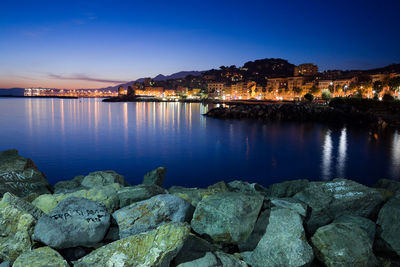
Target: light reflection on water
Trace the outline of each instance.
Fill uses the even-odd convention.
[[[266,185],[284,180],[306,178],[314,180],[328,180],[338,177],[350,178],[371,185],[379,178],[400,179],[400,136],[398,132],[391,133],[386,136],[379,136],[379,140],[371,139],[368,131],[341,127],[336,127],[305,123],[261,123],[257,121],[219,120],[201,116],[214,106],[194,103],[102,103],[100,99],[64,99],[2,98],[0,102],[0,150],[17,147],[22,155],[32,158],[52,183],[97,170],[112,169],[124,175],[132,183],[139,183],[146,172],[158,166],[167,166],[166,186],[176,184],[186,186],[205,186],[221,180],[241,179]]]

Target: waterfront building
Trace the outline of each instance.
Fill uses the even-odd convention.
[[[318,66],[311,63],[306,63],[304,64],[300,64],[300,65],[295,67],[294,70],[294,76],[313,76],[317,74],[318,74]]]

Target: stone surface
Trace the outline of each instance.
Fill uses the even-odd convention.
[[[221,192],[204,198],[199,202],[195,210],[191,224],[194,231],[201,235],[205,234],[211,237],[214,241],[224,243],[238,243],[247,240],[253,230],[263,202],[263,197],[259,195],[250,195],[241,193],[229,192]]]
[[[99,248],[88,255],[73,263],[75,267],[98,266],[118,266],[122,267],[135,266],[156,266],[165,267],[169,266],[170,261],[174,258],[182,247],[190,232],[190,226],[185,223],[167,223],[151,231],[128,237],[111,243]]]
[[[31,250],[32,245],[31,236],[33,232],[36,221],[34,217],[26,211],[26,209],[17,204],[17,206],[13,201],[9,201],[10,198],[6,196],[0,202],[0,261],[8,261],[12,263],[21,253]]]
[[[10,267],[10,265],[11,267],[10,262],[6,261],[8,262],[4,262],[0,263],[0,267]]]
[[[27,267],[25,266],[34,267],[43,267],[47,266],[58,267],[69,267],[68,263],[64,259],[58,252],[54,250],[49,247],[41,247],[25,253],[20,255],[16,260],[13,265],[13,267]]]
[[[199,202],[205,197],[221,192],[228,192],[230,191],[228,186],[223,182],[219,182],[219,183],[213,185],[206,188],[187,188],[179,186],[174,186],[168,189],[169,193],[182,198],[189,202],[189,203],[195,207],[196,207]]]
[[[27,159],[19,155],[17,150],[11,149],[13,150],[7,150],[0,152],[0,195],[2,195],[6,192],[12,193],[18,196],[25,196],[31,193],[45,194],[50,193],[52,189],[45,176],[42,172],[39,171],[34,163],[31,159]]]
[[[388,201],[381,209],[378,216],[377,224],[380,228],[379,237],[385,242],[386,248],[383,249],[389,252],[395,252],[399,257],[400,255],[400,198],[395,197]]]
[[[344,215],[337,218],[332,222],[335,223],[352,223],[357,225],[363,230],[367,233],[372,243],[374,243],[373,242],[375,238],[376,228],[376,224],[372,221],[366,218],[358,216],[348,215]]]
[[[61,181],[55,184],[54,187],[54,192],[55,194],[62,193],[69,193],[84,189],[85,189],[81,184],[85,176],[81,175],[77,176],[76,176],[71,180]]]
[[[314,257],[312,247],[307,243],[301,217],[298,213],[292,210],[275,207],[271,209],[268,226],[264,235],[253,252],[245,254],[245,261],[254,267],[259,266],[305,266],[311,263]]]
[[[298,180],[294,180],[273,184],[272,185],[268,187],[266,194],[270,197],[275,197],[280,198],[291,197],[293,196],[307,187],[309,183],[309,181],[305,179],[300,179]]]
[[[60,202],[50,213],[43,216],[39,219],[35,227],[34,234],[35,240],[39,241],[53,248],[59,249],[80,246],[90,247],[101,241],[104,237],[110,225],[110,215],[105,206],[101,203],[82,198],[74,197],[69,197]]]
[[[367,233],[354,223],[333,223],[319,228],[311,239],[316,253],[316,257],[327,266],[359,267],[364,266],[376,266],[377,262],[372,249],[372,243]]]
[[[301,201],[298,200],[293,198],[271,198],[270,201],[273,206],[283,208],[290,209],[296,212],[304,217],[307,215],[307,205]]]
[[[333,181],[327,182],[312,182],[301,192],[295,195],[294,198],[304,202],[311,207],[311,212],[310,217],[306,222],[308,232],[312,234],[316,231],[316,229],[333,221],[334,219],[343,215],[353,215],[370,218],[376,216],[383,201],[382,195],[376,190],[365,186],[353,181],[344,179],[334,179]]]
[[[43,212],[48,213],[54,209],[58,203],[65,199],[69,197],[80,197],[103,203],[107,208],[110,213],[118,209],[119,205],[119,200],[117,195],[118,189],[119,191],[122,185],[115,183],[110,185],[104,186],[100,186],[89,189],[84,190],[80,190],[75,192],[63,194],[64,193],[56,194],[47,194],[41,195],[31,203],[43,211]]]
[[[239,192],[252,194],[256,193],[265,195],[267,191],[267,189],[260,185],[256,183],[251,183],[251,184],[247,182],[238,180],[234,180],[234,181],[228,183],[228,188],[229,186],[230,191],[235,192]]]
[[[373,187],[377,188],[381,188],[386,189],[394,193],[400,191],[400,182],[392,180],[386,179],[380,179]]]
[[[253,251],[257,246],[259,242],[265,233],[269,220],[270,213],[270,209],[265,209],[267,210],[262,211],[258,217],[253,230],[250,236],[246,240],[239,243],[238,246],[240,251]]]
[[[172,195],[163,194],[161,195],[157,195],[147,200],[135,203],[121,209],[120,209],[113,213],[113,217],[117,223],[119,228],[119,234],[120,238],[126,237],[157,228],[160,225],[171,221],[174,222],[182,222],[190,220],[193,210],[190,204],[183,199]]]
[[[2,205],[6,204],[23,212],[31,215],[37,220],[44,214],[42,211],[30,203],[8,192],[3,195],[1,202],[4,204]]]
[[[121,208],[129,205],[133,203],[148,199],[156,195],[161,194],[165,194],[166,190],[156,185],[138,185],[136,186],[131,186],[122,188],[118,191],[118,195],[120,206]]]
[[[98,186],[104,186],[109,185],[114,183],[118,183],[122,185],[123,186],[128,186],[128,184],[125,180],[123,176],[111,170],[108,170],[104,171],[98,171],[89,173],[86,177],[82,180],[81,185],[85,187],[90,188]]]
[[[246,263],[238,259],[232,255],[219,251],[215,251],[217,252],[208,252],[202,257],[192,261],[183,263],[178,265],[178,267],[244,267],[248,266]]]
[[[216,247],[205,240],[195,235],[192,234],[191,233],[185,241],[180,251],[179,252],[171,262],[170,266],[177,266],[183,263],[190,262],[201,258],[205,256],[207,252],[211,252],[216,251]]]
[[[165,175],[167,170],[165,167],[158,167],[158,168],[154,170],[149,172],[144,176],[142,184],[150,185],[153,184],[157,185],[161,187],[162,187],[164,180]]]

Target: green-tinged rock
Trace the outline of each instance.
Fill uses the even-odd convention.
[[[356,224],[352,223],[334,223],[318,228],[311,240],[315,249],[316,257],[327,266],[359,267],[370,266],[377,266],[377,261],[373,253],[372,247],[372,243],[367,233]]]
[[[177,254],[182,247],[190,232],[190,226],[185,223],[169,223],[159,226],[157,229],[119,240],[101,247],[84,257],[74,263],[74,267],[93,266],[118,266],[122,267],[135,266],[140,267],[151,266],[169,267],[170,262]]]
[[[257,246],[259,242],[265,233],[269,220],[270,213],[270,209],[265,209],[267,210],[262,211],[258,217],[253,230],[251,234],[246,240],[239,243],[238,245],[239,249],[241,252],[246,251],[253,251]]]
[[[148,199],[156,195],[161,194],[165,194],[166,190],[156,185],[145,185],[141,185],[124,187],[119,190],[118,193],[118,197],[120,202],[120,206],[121,208],[129,205],[133,203]]]
[[[54,250],[49,247],[41,247],[25,253],[21,254],[16,260],[13,265],[13,267],[50,267],[48,266],[57,267],[69,267],[68,263],[64,259],[58,252]]]
[[[169,222],[179,222],[190,221],[193,213],[193,207],[185,200],[179,197],[167,194],[161,194],[146,200],[132,204],[114,212],[113,217],[118,225],[120,238],[122,238],[157,228],[160,225]]]
[[[165,175],[167,170],[165,167],[158,167],[158,168],[154,170],[149,172],[144,176],[142,184],[150,185],[153,184],[157,185],[161,187],[162,187],[164,180]]]
[[[9,201],[10,197],[5,197],[7,198],[1,201],[0,202],[0,260],[12,262],[22,253],[31,250],[32,244],[31,237],[36,221],[34,217],[16,204]]]
[[[234,180],[234,181],[228,183],[229,191],[236,192],[246,193],[253,194],[259,194],[266,195],[267,189],[260,185],[256,183],[253,183],[251,184],[247,182],[238,180]]]
[[[7,192],[8,193],[5,193],[1,201],[2,205],[9,205],[25,213],[29,213],[31,215],[37,220],[44,214],[42,211],[30,203],[12,194]]]
[[[123,186],[127,186],[128,184],[122,175],[119,174],[114,171],[110,170],[105,170],[107,171],[98,171],[90,173],[82,180],[81,185],[85,187],[90,188],[100,186],[104,186],[109,185],[114,183],[118,183],[122,185]]]
[[[400,256],[400,198],[393,198],[387,202],[381,209],[378,216],[377,224],[380,228],[379,229],[379,238],[385,243],[383,248],[379,249],[390,253],[393,252],[398,256]]]
[[[353,181],[344,179],[334,179],[333,181],[327,182],[310,182],[308,186],[301,192],[295,195],[294,198],[304,202],[311,207],[311,212],[310,216],[306,222],[308,232],[312,234],[320,227],[329,223],[334,220],[334,219],[343,215],[354,215],[369,218],[373,218],[378,212],[380,207],[383,202],[383,197],[376,189],[370,188]]]
[[[182,198],[189,202],[192,206],[196,207],[199,202],[205,197],[207,197],[220,192],[229,192],[230,190],[228,186],[223,182],[220,182],[206,188],[187,188],[178,186],[174,186],[168,189],[168,192],[171,194]]]
[[[304,189],[308,186],[309,182],[307,179],[298,179],[300,180],[295,180],[287,181],[270,185],[266,191],[266,195],[270,197],[275,197],[280,198],[291,197],[293,196]]]
[[[194,231],[201,235],[205,234],[211,237],[215,242],[228,243],[238,243],[247,240],[253,230],[263,202],[263,197],[259,195],[250,195],[241,193],[229,192],[222,192],[203,198],[198,204],[195,210],[191,224]]]
[[[400,191],[400,182],[392,180],[386,179],[381,179],[372,187],[377,188],[382,188],[391,191],[392,193],[396,193],[396,192]]]
[[[17,150],[8,150],[0,152],[0,195],[2,195],[6,192],[10,192],[20,197],[30,195],[28,194],[34,193],[43,194],[50,193],[52,189],[44,174],[38,170],[36,166],[32,160],[23,157],[19,155]]]
[[[122,185],[115,183],[110,185],[104,186],[100,186],[85,190],[80,190],[75,192],[63,194],[64,193],[50,195],[52,194],[39,195],[39,197],[31,203],[40,209],[45,213],[48,213],[55,208],[56,205],[63,200],[69,197],[80,197],[103,203],[107,208],[110,213],[118,209],[119,205],[119,200],[117,195],[118,189],[119,191]]]
[[[216,246],[197,236],[192,234],[190,234],[188,238],[185,241],[183,246],[179,252],[171,262],[170,266],[177,266],[183,263],[190,262],[201,258],[205,256],[207,252],[213,252],[217,250]]]
[[[83,181],[84,177],[83,175],[78,175],[80,176],[76,176],[71,180],[61,181],[55,184],[54,187],[54,192],[55,194],[62,193],[69,193],[84,189],[81,183]]]
[[[375,238],[376,228],[376,224],[372,221],[366,218],[358,216],[348,215],[344,215],[337,218],[332,222],[335,223],[352,223],[357,225],[363,230],[367,233],[372,243],[374,243],[373,242]]]
[[[273,207],[271,210],[268,226],[264,235],[253,252],[243,254],[247,263],[254,267],[287,266],[306,266],[312,262],[314,257],[312,247],[307,243],[301,217],[298,213],[292,210]]]

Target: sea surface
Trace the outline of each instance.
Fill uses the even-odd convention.
[[[260,183],[264,186],[286,180],[306,178],[312,180],[328,180],[339,177],[352,179],[367,185],[372,185],[380,178],[400,180],[400,132],[392,131],[382,134],[373,133],[366,129],[308,123],[265,123],[249,120],[222,120],[201,116],[214,106],[195,103],[157,103],[153,102],[123,103],[104,103],[99,99],[88,98],[70,99],[0,98],[0,150],[15,148],[25,157],[32,158],[40,170],[45,173],[51,184],[61,180],[71,179],[75,176],[99,170],[114,170],[123,175],[132,184],[140,183],[145,173],[159,166],[167,166],[165,182],[166,187],[174,185],[193,187],[204,187],[222,180],[229,181],[237,179]]]

